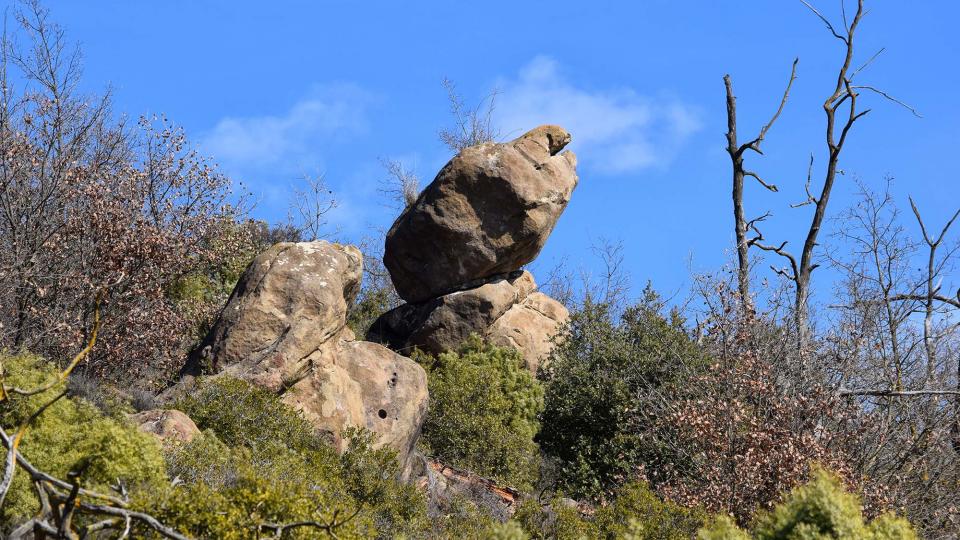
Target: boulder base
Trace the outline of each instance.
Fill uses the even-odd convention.
[[[568,311],[561,304],[542,293],[534,292],[536,284],[528,271],[513,273],[468,290],[454,292],[419,304],[405,304],[381,316],[372,326],[367,336],[368,341],[381,342],[393,349],[407,354],[415,348],[434,354],[457,349],[471,334],[476,333],[495,345],[513,347],[520,351],[528,368],[535,373],[541,361],[549,354],[553,344],[552,338],[568,318]]]

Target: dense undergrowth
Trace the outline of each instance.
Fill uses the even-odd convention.
[[[468,500],[452,500],[435,515],[428,515],[425,495],[415,487],[398,481],[400,469],[393,451],[375,448],[370,434],[357,430],[348,433],[351,445],[342,455],[275,395],[236,379],[216,378],[202,381],[196,392],[175,404],[194,418],[202,433],[188,443],[160,443],[152,436],[139,432],[125,416],[133,410],[119,397],[98,408],[79,396],[63,396],[34,419],[21,447],[23,455],[55,476],[79,478],[83,485],[105,491],[123,486],[134,508],[143,509],[177,530],[198,538],[255,538],[272,536],[272,525],[306,521],[335,524],[338,538],[556,538],[560,539],[603,538],[736,540],[746,538],[915,539],[910,524],[887,513],[869,522],[864,519],[858,497],[846,493],[839,479],[824,471],[814,472],[812,484],[797,489],[772,511],[760,513],[746,532],[727,517],[665,501],[643,481],[630,480],[609,492],[609,503],[587,511],[560,494],[523,499],[511,520],[500,524]],[[476,390],[520,364],[514,352],[490,347],[473,338],[458,354],[448,353],[434,360],[433,373],[462,374],[473,369],[477,378],[463,395],[476,397]],[[425,436],[433,445],[454,444],[444,457],[510,478],[512,458],[500,460],[509,447],[489,449],[461,444],[460,436],[475,437],[478,424],[445,415],[440,408],[433,421],[446,420],[454,431]],[[527,389],[531,400],[523,407],[475,408],[489,417],[479,427],[492,426],[494,420],[512,416],[519,425],[501,427],[528,456],[534,448],[535,419],[541,403],[538,382],[515,372],[512,383]],[[50,381],[57,374],[49,363],[30,355],[2,356],[7,384],[28,388]],[[35,513],[40,502],[23,475],[15,479],[1,518],[6,529]],[[57,385],[28,399],[7,401],[0,408],[0,420],[5,428],[17,426],[41,404],[63,390]],[[323,538],[326,532],[305,527],[285,532],[284,538]],[[151,538],[156,534],[143,526],[134,526],[136,537]],[[447,389],[439,391],[440,399],[453,404]]]

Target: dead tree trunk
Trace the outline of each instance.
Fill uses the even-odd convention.
[[[757,137],[742,145],[738,145],[736,106],[736,98],[734,94],[730,75],[724,75],[728,131],[726,137],[728,142],[727,151],[731,159],[733,184],[732,193],[738,266],[737,271],[737,278],[742,314],[746,315],[753,312],[753,304],[750,292],[749,246],[753,243],[746,236],[753,225],[769,217],[768,213],[749,221],[745,217],[743,202],[744,178],[750,176],[757,180],[764,188],[774,192],[778,191],[777,185],[766,183],[757,173],[744,169],[744,154],[748,149],[762,155],[760,146],[768,131],[781,114],[788,98],[792,84],[796,77],[797,58],[793,63],[789,80],[778,108],[770,120],[760,131]]]
[[[947,222],[936,239],[929,235],[919,210],[911,196],[909,200],[914,214],[921,229],[924,241],[928,247],[928,253],[927,270],[925,282],[926,293],[924,299],[924,332],[923,339],[927,360],[927,377],[928,383],[933,377],[937,357],[933,326],[934,322],[935,304],[940,291],[941,285],[936,282],[942,268],[937,261],[937,251],[953,223],[960,215],[960,208]],[[960,300],[960,293],[957,298]]]
[[[826,115],[826,139],[828,150],[827,166],[819,196],[814,196],[809,189],[812,172],[812,157],[806,185],[807,200],[793,207],[814,205],[814,213],[798,260],[785,250],[786,241],[777,246],[761,244],[763,238],[760,234],[754,243],[758,248],[777,253],[789,261],[790,269],[775,269],[777,273],[789,279],[795,285],[794,321],[801,374],[805,368],[805,359],[809,347],[811,332],[809,317],[810,286],[812,272],[820,265],[814,262],[814,253],[837,174],[840,155],[850,130],[856,121],[868,113],[869,109],[857,112],[857,89],[874,88],[853,85],[853,77],[871,62],[876,55],[859,68],[852,71],[855,32],[864,14],[864,0],[859,0],[856,13],[848,27],[844,16],[844,33],[839,33],[831,22],[805,0],[800,1],[825,23],[832,35],[844,43],[845,53],[834,90],[824,103],[823,108]],[[849,107],[838,123],[838,113],[845,103]]]

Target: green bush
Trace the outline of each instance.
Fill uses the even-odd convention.
[[[809,483],[793,490],[785,501],[771,511],[758,516],[750,534],[740,529],[727,517],[718,518],[698,533],[701,540],[744,540],[752,538],[758,540],[915,540],[917,536],[909,522],[890,513],[884,514],[868,523],[864,518],[861,502],[857,496],[845,491],[841,482],[837,477],[823,470],[817,470]]]
[[[347,324],[360,340],[366,335],[374,321],[383,314],[396,307],[402,302],[388,279],[380,279],[365,277],[366,281],[355,302],[350,308],[347,319]]]
[[[468,469],[520,489],[530,489],[536,480],[539,466],[539,451],[533,439],[539,428],[538,416],[543,406],[543,392],[539,383],[524,367],[520,354],[516,350],[485,346],[477,336],[472,336],[458,352],[446,352],[435,358],[423,355],[414,355],[427,370],[431,403],[422,438],[428,452],[447,464]]]
[[[144,508],[151,508],[169,522],[198,537],[253,538],[259,524],[307,520],[327,523],[357,514],[336,533],[341,538],[389,538],[420,535],[429,528],[424,497],[415,487],[399,483],[400,466],[393,451],[386,448],[375,449],[372,434],[356,429],[343,434],[350,441],[347,451],[341,456],[296,411],[281,402],[276,395],[237,379],[219,377],[200,381],[195,392],[176,403],[204,430],[204,435],[169,456],[169,475],[181,479],[179,484],[140,502]],[[319,536],[318,529],[301,528],[284,537],[311,538]],[[273,531],[262,530],[264,537]]]
[[[456,495],[450,498],[438,500],[431,520],[433,525],[427,537],[439,540],[487,540],[493,538],[516,538],[518,524],[505,525],[495,519],[486,511],[473,502],[460,495]]]
[[[702,510],[685,508],[669,501],[663,501],[651,491],[647,484],[635,481],[625,485],[618,490],[614,502],[598,511],[595,517],[597,525],[604,537],[612,539],[631,538],[650,540],[684,540],[692,537],[703,524],[707,516]]]
[[[80,399],[62,397],[45,410],[33,421],[20,446],[21,453],[41,470],[62,479],[71,471],[81,472],[80,480],[84,487],[112,494],[110,487],[120,482],[134,493],[153,490],[166,482],[164,463],[159,444],[154,437],[142,433],[123,419],[106,416],[94,406]],[[38,357],[23,354],[16,356],[0,355],[5,385],[27,389],[36,388],[54,379],[57,373],[53,365]],[[39,502],[29,479],[22,469],[18,469],[4,505],[0,512],[0,522],[11,524],[29,517],[39,510]],[[43,393],[28,397],[12,396],[0,404],[0,423],[11,435],[20,424],[43,405],[63,391],[64,387],[61,382]]]
[[[246,447],[230,448],[208,430],[189,444],[179,448],[171,458],[171,474],[179,478],[182,483],[157,492],[136,502],[163,522],[194,537],[232,539],[255,538],[258,531],[264,536],[272,535],[272,530],[261,528],[264,523],[287,523],[304,520],[330,523],[338,516],[348,517],[359,507],[357,501],[350,497],[335,459],[329,454],[318,452],[296,452],[278,442],[262,445],[255,451]],[[377,536],[371,514],[364,513],[344,524],[336,533],[343,538],[368,538]],[[302,528],[288,537],[311,538],[321,536],[317,529]]]
[[[227,377],[199,379],[195,388],[187,395],[176,402],[173,407],[187,413],[201,430],[212,430],[220,440],[231,447],[244,446],[254,448],[280,440],[293,449],[318,449],[327,445],[316,435],[314,428],[292,408],[285,404],[273,393],[239,379]]]
[[[706,520],[706,513],[697,509],[688,509],[658,498],[644,482],[631,482],[617,490],[613,503],[598,509],[592,518],[581,515],[577,509],[566,505],[558,498],[553,501],[548,512],[543,510],[535,501],[530,500],[520,505],[514,518],[532,538],[541,539],[574,540],[582,538],[620,540],[685,540],[691,538]]]
[[[662,404],[657,398],[682,385],[685,377],[706,364],[705,356],[685,333],[682,320],[675,311],[667,319],[662,315],[663,303],[648,286],[643,303],[626,309],[617,323],[608,305],[587,302],[571,316],[567,337],[556,347],[541,374],[545,387],[545,404],[539,441],[545,453],[560,459],[559,483],[561,488],[575,496],[598,499],[632,477],[642,465],[654,470],[668,450],[658,442],[655,432],[658,411]]]

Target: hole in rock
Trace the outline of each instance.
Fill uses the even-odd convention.
[[[378,414],[379,418],[384,419],[387,417],[387,413],[384,409],[380,409],[378,412]]]

